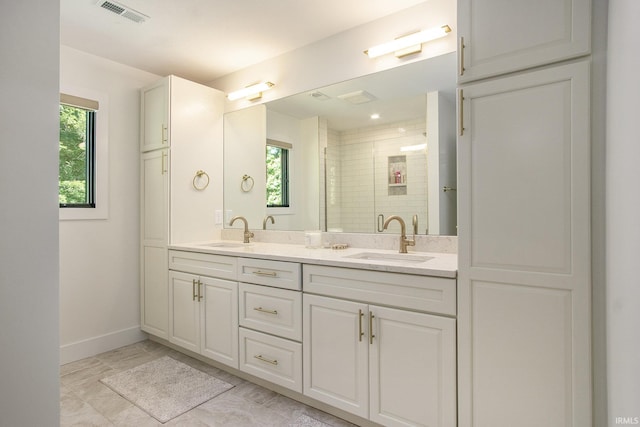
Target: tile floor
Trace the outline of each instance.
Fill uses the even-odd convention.
[[[245,427],[258,426],[271,426],[278,427],[299,426],[294,422],[303,414],[321,423],[304,424],[309,427],[344,427],[355,426],[350,423],[249,382],[152,341],[144,341],[61,366],[61,426],[205,426]],[[166,423],[162,424],[98,381],[105,377],[131,368],[158,358],[167,355],[235,386],[230,390],[210,400],[182,415]]]

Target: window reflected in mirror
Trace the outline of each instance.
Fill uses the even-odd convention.
[[[266,149],[266,203],[269,208],[289,207],[290,203],[289,180],[289,155],[292,145],[287,143],[271,140],[267,140]]]

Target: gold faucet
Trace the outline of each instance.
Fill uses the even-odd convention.
[[[384,223],[383,228],[385,231],[392,220],[396,220],[400,223],[401,229],[401,235],[399,245],[399,253],[407,253],[407,246],[415,246],[415,233],[412,241],[406,238],[406,228],[404,220],[398,215],[394,215],[387,218]]]
[[[265,217],[263,221],[263,230],[267,230],[266,229],[267,220],[269,219],[271,220],[271,224],[275,224],[275,220],[273,216],[271,215],[269,215]]]
[[[249,231],[248,226],[248,224],[247,219],[241,216],[234,216],[230,221],[229,225],[232,226],[236,220],[240,220],[243,221],[244,225],[244,238],[243,243],[250,243],[250,238],[254,237],[254,233]]]

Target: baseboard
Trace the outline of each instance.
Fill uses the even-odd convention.
[[[68,344],[60,346],[60,366],[71,362],[89,357],[108,351],[144,340],[148,338],[147,334],[141,331],[139,326],[126,329]]]

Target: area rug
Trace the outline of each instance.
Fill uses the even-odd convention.
[[[165,356],[155,360],[100,380],[104,384],[162,423],[166,422],[186,412],[220,394],[232,388],[232,385],[191,367],[168,356]]]
[[[319,421],[304,414],[303,414],[294,421],[293,423],[289,424],[289,427],[330,427],[329,425]]]

